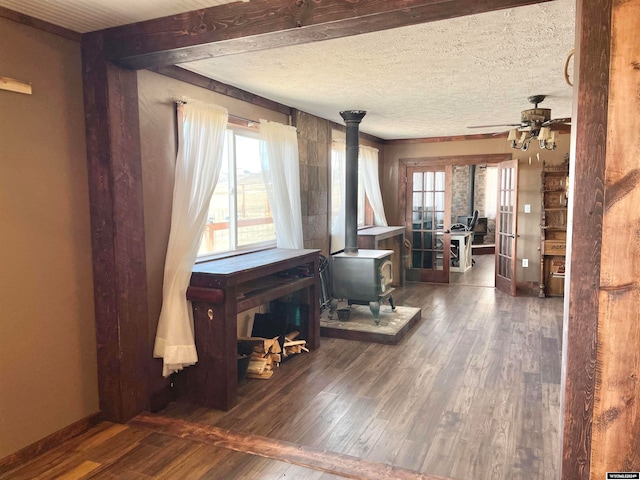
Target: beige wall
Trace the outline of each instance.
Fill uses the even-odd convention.
[[[569,152],[570,135],[560,135],[557,149],[552,151],[541,151],[537,145],[532,145],[527,152],[511,149],[504,138],[496,139],[425,143],[389,144],[385,146],[384,167],[381,175],[382,179],[383,199],[388,220],[390,224],[404,225],[403,213],[398,211],[398,165],[400,159],[445,156],[511,153],[513,158],[519,161],[518,216],[517,267],[516,278],[518,282],[539,282],[540,213],[541,207],[540,192],[542,159],[549,164],[561,164],[565,154]],[[524,204],[531,204],[531,213],[524,214]],[[529,268],[522,268],[522,258],[529,259]],[[540,162],[536,157],[540,154]]]
[[[0,459],[98,411],[98,398],[88,194],[82,93],[80,47],[78,43],[0,18],[0,75],[32,83],[33,96],[0,90],[0,342]]]

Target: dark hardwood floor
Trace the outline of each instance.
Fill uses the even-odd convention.
[[[473,267],[466,272],[462,273],[458,272],[450,272],[450,283],[454,284],[493,287],[495,286],[495,256],[492,254],[484,254],[482,255],[473,255],[473,259],[475,263]]]
[[[103,424],[9,473],[0,474],[0,479],[54,478],[95,479],[242,479],[435,478],[425,474],[455,479],[555,479],[559,463],[558,455],[562,298],[510,297],[491,288],[466,285],[409,284],[394,296],[399,305],[421,306],[423,318],[400,344],[394,346],[324,338],[320,349],[283,363],[270,380],[250,380],[240,386],[239,405],[227,412],[209,410],[175,402],[162,412],[156,426],[147,416],[129,425]]]

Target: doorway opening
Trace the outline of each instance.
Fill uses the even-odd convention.
[[[466,226],[471,230],[468,236],[461,235],[459,242],[452,235],[452,256],[449,283],[456,284],[490,287],[495,287],[495,243],[497,200],[498,193],[497,176],[498,166],[491,164],[454,165],[452,169],[452,200],[451,217],[452,231],[455,231],[455,226]],[[470,243],[465,251],[461,249],[460,243],[465,241]],[[470,259],[466,258],[467,250],[470,254]]]
[[[498,231],[497,220],[500,205],[498,188],[499,178],[499,164],[511,159],[510,154],[489,154],[401,159],[399,163],[399,209],[404,212],[407,238],[411,243],[411,264],[408,271],[407,280],[492,287],[496,286],[496,236]],[[447,172],[442,199],[443,209],[435,209],[445,217],[434,223],[438,226],[435,232],[429,232],[433,238],[427,244],[441,260],[435,273],[441,274],[439,278],[434,278],[433,265],[416,264],[415,258],[424,248],[424,223],[415,219],[424,216],[421,211],[424,194],[417,186],[416,179],[429,170]],[[455,229],[456,224],[468,226],[477,209],[478,217],[472,229]]]

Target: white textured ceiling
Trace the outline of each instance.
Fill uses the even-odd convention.
[[[574,46],[575,0],[555,0],[550,2],[333,40],[211,59],[180,65],[203,75],[340,123],[339,110],[358,109],[369,111],[361,125],[361,130],[385,139],[414,138],[499,132],[506,128],[467,129],[467,126],[518,122],[521,110],[531,107],[526,98],[534,94],[549,95],[541,107],[552,108],[552,118],[571,116],[572,90],[565,82],[563,75],[564,62],[569,51]],[[0,0],[0,5],[79,32],[94,30],[230,2],[225,0],[44,0]]]
[[[550,96],[540,106],[552,109],[552,118],[571,117],[572,89],[565,82],[563,74],[565,60],[574,43],[575,5],[573,0],[557,0],[551,2],[333,40],[188,63],[181,66],[223,82],[340,123],[339,110],[356,109],[369,111],[360,127],[362,131],[387,139],[445,136],[504,131],[504,128],[468,129],[467,126],[519,122],[521,109],[532,108],[526,98],[536,93]]]

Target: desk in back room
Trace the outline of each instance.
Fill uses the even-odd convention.
[[[451,247],[452,251],[456,251],[458,258],[457,262],[453,261],[450,268],[450,271],[464,273],[472,267],[472,239],[473,232],[462,230],[459,231],[451,230]]]

